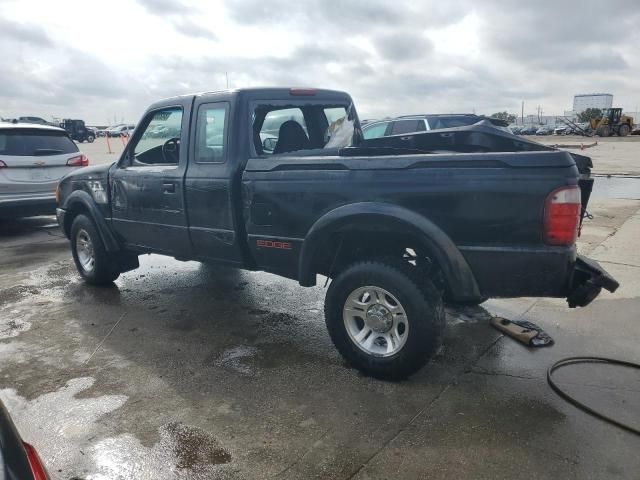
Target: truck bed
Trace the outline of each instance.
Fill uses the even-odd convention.
[[[246,195],[244,217],[249,238],[288,238],[295,261],[284,262],[276,252],[255,247],[255,242],[249,242],[258,264],[263,268],[296,278],[296,266],[302,243],[318,220],[329,212],[349,204],[396,205],[417,213],[435,224],[455,245],[471,268],[483,296],[516,296],[529,295],[560,296],[565,295],[567,272],[575,258],[575,247],[551,247],[544,244],[542,238],[544,201],[549,193],[560,186],[578,184],[579,174],[573,155],[558,150],[476,153],[417,153],[403,148],[401,155],[389,155],[389,147],[358,147],[319,155],[308,152],[304,155],[291,154],[250,159],[245,168],[243,183]]]

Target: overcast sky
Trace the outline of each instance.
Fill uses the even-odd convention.
[[[261,86],[313,86],[345,90],[353,95],[361,119],[415,113],[475,112],[488,114],[498,111],[520,112],[520,102],[525,101],[525,113],[534,113],[540,104],[546,114],[560,114],[571,107],[574,93],[606,92],[614,94],[614,104],[634,111],[640,104],[640,0],[531,0],[434,1],[318,0],[213,0],[201,1],[145,0],[89,2],[80,0],[0,0],[0,117],[27,115],[83,118],[90,124],[137,121],[149,102],[177,94],[226,88],[226,71],[230,87]]]

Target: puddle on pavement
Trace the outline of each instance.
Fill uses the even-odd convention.
[[[94,463],[88,470],[96,472],[86,476],[87,480],[126,479],[132,478],[167,479],[207,479],[218,476],[213,473],[219,473],[218,468],[231,462],[232,456],[214,437],[203,430],[174,421],[159,428],[160,440],[151,447],[144,447],[136,437],[128,433],[102,440],[93,445],[88,452]]]
[[[73,378],[60,388],[30,400],[21,396],[13,389],[0,389],[0,397],[5,404],[23,438],[34,445],[42,457],[53,479],[80,478],[90,480],[141,478],[168,479],[178,478],[205,479],[212,477],[212,469],[231,462],[232,456],[214,436],[199,428],[176,422],[166,424],[159,428],[160,440],[151,447],[146,447],[133,435],[126,433],[96,441],[95,437],[101,435],[100,418],[123,406],[129,397],[122,395],[108,395],[78,398],[79,394],[92,387],[95,381],[92,377]]]
[[[173,445],[173,449],[178,461],[176,466],[183,469],[190,468],[203,464],[215,465],[227,463],[231,461],[231,454],[223,448],[216,442],[214,438],[202,430],[179,423],[171,423],[162,428],[170,438]]]
[[[237,372],[247,375],[252,375],[256,372],[245,362],[256,355],[258,351],[257,348],[252,346],[239,345],[225,350],[214,363],[216,366],[227,367]]]
[[[16,302],[27,296],[36,295],[40,293],[40,290],[34,286],[24,285],[15,285],[5,289],[0,293],[0,306],[2,305]]]
[[[16,316],[12,319],[6,318],[0,318],[0,339],[5,339],[17,336],[21,333],[26,331],[30,329],[31,323],[23,320],[19,318],[19,312],[13,311],[9,313]]]
[[[595,180],[592,194],[592,198],[626,199],[640,200],[640,178],[612,177],[595,177]]]
[[[69,478],[69,466],[77,464],[81,459],[78,446],[87,444],[96,433],[99,418],[121,407],[129,397],[122,395],[107,395],[85,398],[77,398],[77,395],[91,387],[95,381],[92,377],[70,379],[65,385],[56,390],[39,396],[30,400],[23,397],[13,389],[0,389],[0,397],[5,404],[23,438],[36,447],[54,478],[62,476],[59,470],[65,474],[62,478]]]

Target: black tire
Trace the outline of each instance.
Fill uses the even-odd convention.
[[[611,130],[609,126],[610,125],[603,125],[597,129],[597,135],[601,137],[609,137],[611,134]]]
[[[629,125],[625,124],[621,124],[623,125],[620,125],[618,130],[618,134],[620,137],[624,137],[628,135],[630,131],[630,129]]]
[[[95,139],[96,138],[92,135],[90,135],[87,137],[87,141],[90,143],[93,143]]]
[[[442,296],[429,279],[425,278],[418,279],[409,271],[416,267],[391,264],[380,261],[366,261],[351,265],[341,272],[332,282],[327,292],[325,302],[325,320],[331,339],[338,350],[349,364],[366,374],[377,378],[389,380],[398,380],[406,378],[423,367],[436,352],[441,345],[445,324],[445,317]],[[389,356],[381,356],[366,352],[352,339],[343,316],[343,309],[350,295],[365,286],[371,286],[385,290],[397,299],[406,313],[407,326],[406,339],[398,351]]]
[[[73,221],[70,232],[71,248],[74,261],[77,269],[79,273],[87,283],[94,285],[107,285],[112,283],[119,275],[118,263],[107,253],[103,242],[92,220],[87,215],[79,214]],[[84,256],[83,250],[81,244],[83,239],[88,239],[90,243],[93,256],[93,261],[92,265],[83,264],[80,256]]]

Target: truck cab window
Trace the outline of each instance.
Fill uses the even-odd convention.
[[[225,127],[227,108],[224,104],[219,104],[211,105],[203,104],[198,109],[198,113],[196,129],[195,150],[195,154],[196,162],[203,163],[217,163],[224,162]]]
[[[178,107],[173,108],[169,108],[154,112],[142,123],[143,131],[136,144],[131,147],[133,164],[151,165],[158,164],[178,164],[179,160],[181,127],[182,119],[182,109]]]
[[[265,117],[259,133],[261,143],[265,154],[272,154],[283,153],[308,148],[309,140],[306,122],[301,108],[287,108],[285,109],[273,110],[267,113]]]
[[[325,133],[324,143],[324,148],[337,148],[346,146],[351,144],[353,137],[353,120],[350,120],[347,111],[344,107],[333,107],[324,109],[324,115],[328,123]]]
[[[344,106],[313,104],[298,106],[288,106],[260,105],[255,108],[253,119],[253,132],[256,151],[259,155],[274,155],[307,150],[340,148],[351,144],[354,133],[354,120],[349,113],[349,109]]]

